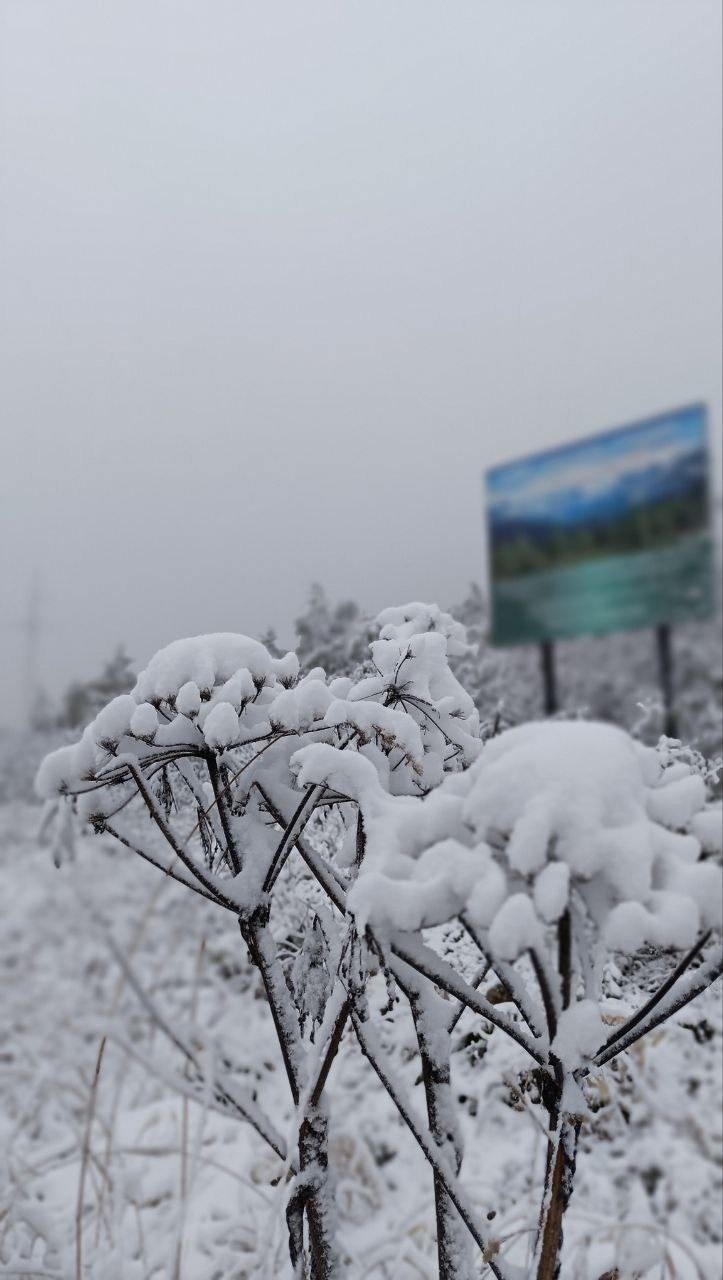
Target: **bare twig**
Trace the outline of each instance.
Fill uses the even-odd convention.
[[[711,931],[707,930],[682,959],[673,971],[642,1007],[625,1022],[616,1028],[608,1038],[603,1047],[603,1051],[626,1035],[645,1018],[659,1003],[691,965],[704,948],[711,936]]]
[[[604,1065],[683,1008],[716,981],[723,971],[723,953],[718,946],[712,955],[694,972],[678,980],[682,984],[676,993],[675,987],[671,987],[664,997],[658,1001],[645,1018],[638,1022],[616,1041],[600,1051],[594,1059],[595,1065],[600,1066]]]
[[[101,1071],[106,1043],[105,1035],[99,1044],[86,1112],[76,1204],[75,1221],[75,1270],[76,1280],[83,1280],[83,1220],[85,1185],[89,1158],[92,1126],[95,1114],[99,1079]]]
[[[413,1109],[403,1096],[401,1089],[393,1080],[390,1072],[383,1064],[381,1054],[372,1031],[368,1023],[363,1022],[352,1006],[351,1018],[362,1052],[369,1062],[441,1183],[443,1187],[479,1248],[497,1280],[513,1280],[513,1275],[498,1255],[498,1242],[488,1237],[478,1222],[474,1209],[445,1159],[425,1132],[423,1124],[415,1117]]]

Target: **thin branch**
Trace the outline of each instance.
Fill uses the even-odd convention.
[[[551,983],[542,959],[536,949],[530,948],[528,952],[541,994],[547,1022],[550,1043],[554,1040],[557,1029],[557,1007]]]
[[[231,828],[224,794],[227,788],[222,789],[217,762],[213,753],[209,752],[207,758],[207,765],[209,776],[214,794],[214,803],[217,805],[229,860],[234,874],[238,875],[241,869],[241,862],[234,837]]]
[[[455,1029],[468,1007],[464,1002],[459,1001],[456,1007],[451,1014],[446,1026],[447,1033],[451,1034]],[[477,971],[469,984],[476,990],[478,989],[490,970],[491,966],[490,961],[486,960],[483,964]]]
[[[315,1079],[309,1083],[309,1106],[313,1108],[319,1104],[333,1062],[339,1049],[343,1032],[349,1016],[349,1002],[345,999],[336,1018],[327,1046],[326,1050]]]
[[[107,822],[104,825],[104,830],[126,847],[160,871],[166,876],[201,896],[215,905],[223,906],[225,910],[230,910],[237,914],[238,908],[219,901],[217,898],[213,897],[197,884],[190,880],[180,875],[173,869],[174,863],[166,867],[141,848],[133,843]]]
[[[448,964],[422,943],[414,947],[414,940],[404,935],[395,934],[392,939],[391,948],[392,953],[470,1008],[485,1018],[516,1041],[540,1065],[545,1065],[546,1057],[527,1034],[508,1019],[487,1001]],[[307,843],[297,835],[296,843],[301,855],[334,904],[342,914],[346,914],[346,893],[333,872]],[[279,814],[268,794],[259,785],[259,790],[272,815]]]
[[[152,819],[180,860],[213,898],[217,902],[238,914],[238,904],[227,898],[217,883],[206,875],[193,861],[159,811],[154,799],[148,788],[144,777],[136,761],[130,757],[126,757],[127,766],[135,781],[138,789]]]
[[[570,911],[568,907],[563,913],[558,922],[558,971],[560,975],[561,989],[561,1001],[563,1010],[569,1007],[572,994],[572,932]]]
[[[83,1280],[83,1217],[85,1186],[90,1150],[91,1134],[96,1105],[98,1085],[107,1037],[103,1036],[99,1045],[88,1099],[82,1146],[75,1216],[75,1270],[76,1280]]]
[[[546,1035],[539,1023],[538,1012],[523,980],[512,965],[501,961],[493,955],[488,946],[483,942],[479,928],[463,911],[458,918],[483,957],[491,966],[507,990],[511,1001],[535,1037],[543,1041]]]
[[[618,1040],[598,1053],[594,1060],[595,1066],[601,1066],[612,1060],[689,1003],[716,981],[723,971],[723,952],[719,946],[710,958],[692,973],[688,973],[687,980],[677,994],[673,988],[667,993],[668,999],[663,998],[647,1016]]]
[[[336,871],[325,862],[321,855],[297,834],[296,839],[296,847],[307,866],[332,902],[343,915],[346,911],[346,893],[345,888]],[[266,808],[279,827],[286,828],[288,824],[266,788],[256,781],[255,786]]]
[[[213,1100],[209,1102],[188,1079],[162,1068],[138,1049],[137,1045],[131,1043],[111,1025],[105,1033],[121,1050],[140,1064],[145,1071],[159,1079],[170,1088],[200,1105],[210,1106],[215,1112],[227,1118],[232,1117],[241,1122],[248,1123],[283,1161],[287,1160],[286,1145],[279,1134],[273,1140],[257,1125],[255,1117],[256,1105],[251,1098],[245,1099],[224,1085],[213,1086]],[[295,1170],[297,1165],[292,1155],[290,1167]],[[202,1076],[198,1083],[203,1086]]]
[[[297,1013],[293,1005],[282,967],[279,960],[275,942],[267,924],[263,919],[245,919],[240,915],[239,926],[253,963],[260,973],[270,1008],[294,1105],[298,1106],[302,1083],[300,1074],[301,1058],[301,1046]]]
[[[220,794],[227,793],[245,770],[251,767],[267,750],[278,742],[285,735],[277,734],[266,741],[264,746],[240,767],[227,781]],[[201,807],[203,818],[208,818],[219,800],[216,795],[213,801],[205,808]],[[200,818],[185,838],[186,844],[199,828]],[[260,741],[264,739],[259,738],[251,741]]]
[[[271,864],[264,883],[264,892],[270,892],[291,850],[308,823],[318,803],[323,797],[327,789],[325,783],[309,786],[297,808],[286,826],[281,840],[273,856]],[[357,735],[358,731],[354,728],[336,750],[344,751]]]
[[[352,1006],[349,1014],[363,1054],[369,1062],[441,1183],[445,1192],[454,1205],[497,1280],[513,1280],[513,1275],[498,1256],[498,1242],[488,1238],[477,1221],[475,1211],[446,1160],[426,1133],[423,1124],[417,1119],[411,1106],[402,1095],[401,1090],[394,1082],[387,1068],[382,1064],[380,1051],[372,1028],[360,1018]]]
[[[195,1053],[176,1030],[169,1024],[151,997],[141,984],[130,964],[110,933],[104,929],[104,937],[126,980],[153,1023],[171,1043],[175,1046],[194,1068],[201,1083],[205,1080],[206,1075]],[[237,1091],[218,1079],[215,1074],[208,1080],[215,1096],[238,1113],[240,1117],[249,1123],[282,1160],[286,1160],[286,1145],[284,1140],[251,1097],[240,1096]]]
[[[604,1051],[642,1021],[658,1004],[686,971],[704,948],[711,936],[711,931],[707,930],[678,964],[675,969],[642,1007],[625,1022],[613,1031],[603,1046]]]
[[[430,982],[397,961],[404,970],[404,980],[400,985],[410,1005],[421,1063],[429,1132],[438,1150],[449,1159],[455,1174],[459,1175],[462,1159],[462,1144],[451,1092],[450,1045],[449,1032],[445,1032],[439,1024],[438,1014],[445,1004]],[[435,1172],[433,1180],[436,1221],[439,1280],[459,1280],[470,1275],[470,1261],[464,1227],[446,1193],[439,1177]]]
[[[111,754],[107,764],[98,769],[92,778],[87,779],[87,785],[68,790],[69,795],[81,795],[126,781],[126,776],[130,771],[129,765],[132,760],[134,764],[157,769],[173,763],[178,759],[187,758],[203,758],[204,754],[202,749],[189,744],[151,750],[141,760],[128,754],[118,757]]]
[[[496,1027],[504,1032],[529,1054],[538,1065],[546,1065],[546,1056],[528,1034],[513,1023],[493,1005],[478,993],[472,986],[459,976],[454,968],[416,938],[396,934],[392,936],[391,947],[392,954],[397,956],[441,988],[462,1001],[465,1005],[485,1018]]]
[[[274,854],[264,882],[264,892],[270,892],[291,850],[297,842],[297,838],[303,831],[311,817],[315,806],[324,793],[325,789],[325,783],[308,787],[284,831],[281,839]]]

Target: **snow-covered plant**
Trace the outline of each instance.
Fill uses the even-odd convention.
[[[46,797],[68,797],[82,822],[116,839],[167,874],[236,917],[250,957],[260,973],[277,1033],[293,1103],[299,1112],[298,1153],[287,1151],[286,1143],[252,1100],[232,1097],[222,1084],[214,1085],[217,1097],[239,1110],[287,1163],[294,1176],[287,1206],[290,1250],[295,1273],[305,1269],[304,1222],[311,1273],[315,1278],[334,1275],[338,1261],[327,1181],[327,1121],[321,1093],[347,1016],[340,1020],[343,992],[337,974],[342,951],[341,930],[349,932],[342,899],[364,849],[362,824],[349,825],[355,851],[346,874],[324,862],[304,833],[317,812],[347,799],[322,785],[309,787],[299,799],[290,759],[305,741],[363,758],[389,793],[421,795],[437,785],[446,771],[468,765],[480,748],[476,710],[448,669],[446,651],[456,625],[438,610],[418,607],[382,618],[382,633],[371,649],[374,675],[354,685],[350,678],[328,681],[320,668],[301,676],[295,654],[274,658],[261,643],[239,635],[212,635],[176,642],[156,655],[128,694],[114,698],[87,727],[79,742],[48,755],[38,774],[38,790]],[[287,859],[295,848],[309,865],[336,909],[336,932],[321,920],[302,949],[304,963],[285,973],[269,922],[274,892]],[[72,833],[64,804],[55,816],[56,842],[69,841]],[[311,1040],[321,1020],[333,1028],[318,1040],[328,1057],[320,1057]],[[138,809],[147,814],[139,836]]]
[[[324,745],[307,746],[294,757],[301,785],[339,787],[358,802],[366,834],[365,861],[347,899],[347,912],[384,953],[433,977],[438,986],[475,1008],[471,994],[453,970],[442,971],[423,938],[424,931],[455,918],[461,922],[500,981],[510,1013],[486,1007],[479,996],[475,1007],[526,1050],[531,1083],[548,1117],[549,1147],[533,1276],[545,1280],[559,1275],[563,1219],[572,1191],[579,1131],[587,1114],[590,1082],[617,1056],[704,990],[721,972],[720,934],[723,891],[720,865],[707,855],[720,852],[721,810],[706,806],[706,787],[700,772],[678,752],[661,754],[634,742],[624,731],[594,722],[546,722],[517,727],[489,741],[470,769],[447,778],[426,798],[390,797],[364,759],[344,757]],[[684,957],[641,1009],[613,1030],[605,1026],[602,982],[606,959],[635,953],[645,946],[683,950]]]
[[[561,714],[610,721],[653,744],[664,729],[665,717],[658,677],[655,632],[640,630],[560,641],[556,655],[557,693]],[[489,643],[490,621],[488,603],[478,584],[472,583],[465,598],[452,608],[452,615],[466,628],[467,644],[449,657],[452,671],[475,703],[480,716],[483,737],[540,716],[543,706],[543,689],[537,645],[496,648]],[[713,760],[720,755],[723,730],[723,652],[720,641],[721,619],[720,601],[712,618],[678,624],[672,636],[677,734]],[[321,585],[313,584],[304,613],[297,620],[297,653],[303,671],[322,665],[328,676],[353,675],[366,658],[374,627],[357,603],[347,600],[331,606]]]
[[[435,606],[415,604],[382,613],[362,679],[328,678],[320,667],[301,674],[295,654],[278,656],[243,635],[212,635],[176,642],[156,655],[128,694],[111,700],[76,743],[47,756],[38,776],[38,790],[53,803],[59,840],[69,839],[68,802],[81,821],[103,832],[234,917],[265,991],[296,1118],[293,1140],[286,1140],[253,1096],[242,1094],[190,1047],[181,1045],[200,1089],[250,1123],[286,1166],[289,1255],[295,1279],[330,1280],[343,1272],[329,1171],[326,1083],[343,1036],[349,1028],[432,1168],[439,1273],[443,1280],[469,1280],[473,1273],[472,1242],[499,1280],[549,1279],[559,1273],[563,1215],[571,1193],[577,1140],[593,1078],[624,1050],[712,981],[721,965],[712,934],[719,930],[720,871],[709,857],[719,816],[706,809],[705,781],[683,755],[661,757],[607,725],[532,724],[481,742],[478,710],[449,667],[466,652],[464,628]],[[535,1257],[527,1272],[515,1267],[459,1182],[462,1153],[450,1070],[451,1034],[466,1009],[508,1037],[520,1056],[519,1087],[546,1110],[549,1151]],[[603,1022],[601,981],[606,957],[646,945],[687,949],[684,959],[641,1010],[611,1033]],[[371,993],[382,981],[390,1004],[403,997],[411,1013],[427,1110],[422,1121],[385,1055]],[[480,974],[473,980],[433,946],[439,927],[457,921],[480,954]],[[291,928],[284,902],[293,854],[316,884],[314,909]],[[496,995],[478,990],[484,973],[496,979]]]

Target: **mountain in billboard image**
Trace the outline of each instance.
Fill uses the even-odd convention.
[[[515,576],[594,557],[654,549],[705,527],[707,520],[707,455],[703,444],[658,461],[651,460],[643,467],[605,475],[605,469],[585,484],[570,483],[563,467],[556,487],[553,474],[511,495],[493,495],[489,512],[493,573],[496,578]]]
[[[491,582],[492,644],[511,645],[651,626],[687,618],[708,616],[713,604],[713,554],[709,528],[707,427],[705,405],[692,405],[493,468],[486,476]]]

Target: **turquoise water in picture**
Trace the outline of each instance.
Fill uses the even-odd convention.
[[[506,645],[653,626],[661,622],[708,616],[712,610],[713,548],[708,532],[700,532],[651,550],[594,558],[571,565],[493,581],[491,591],[493,644]]]

